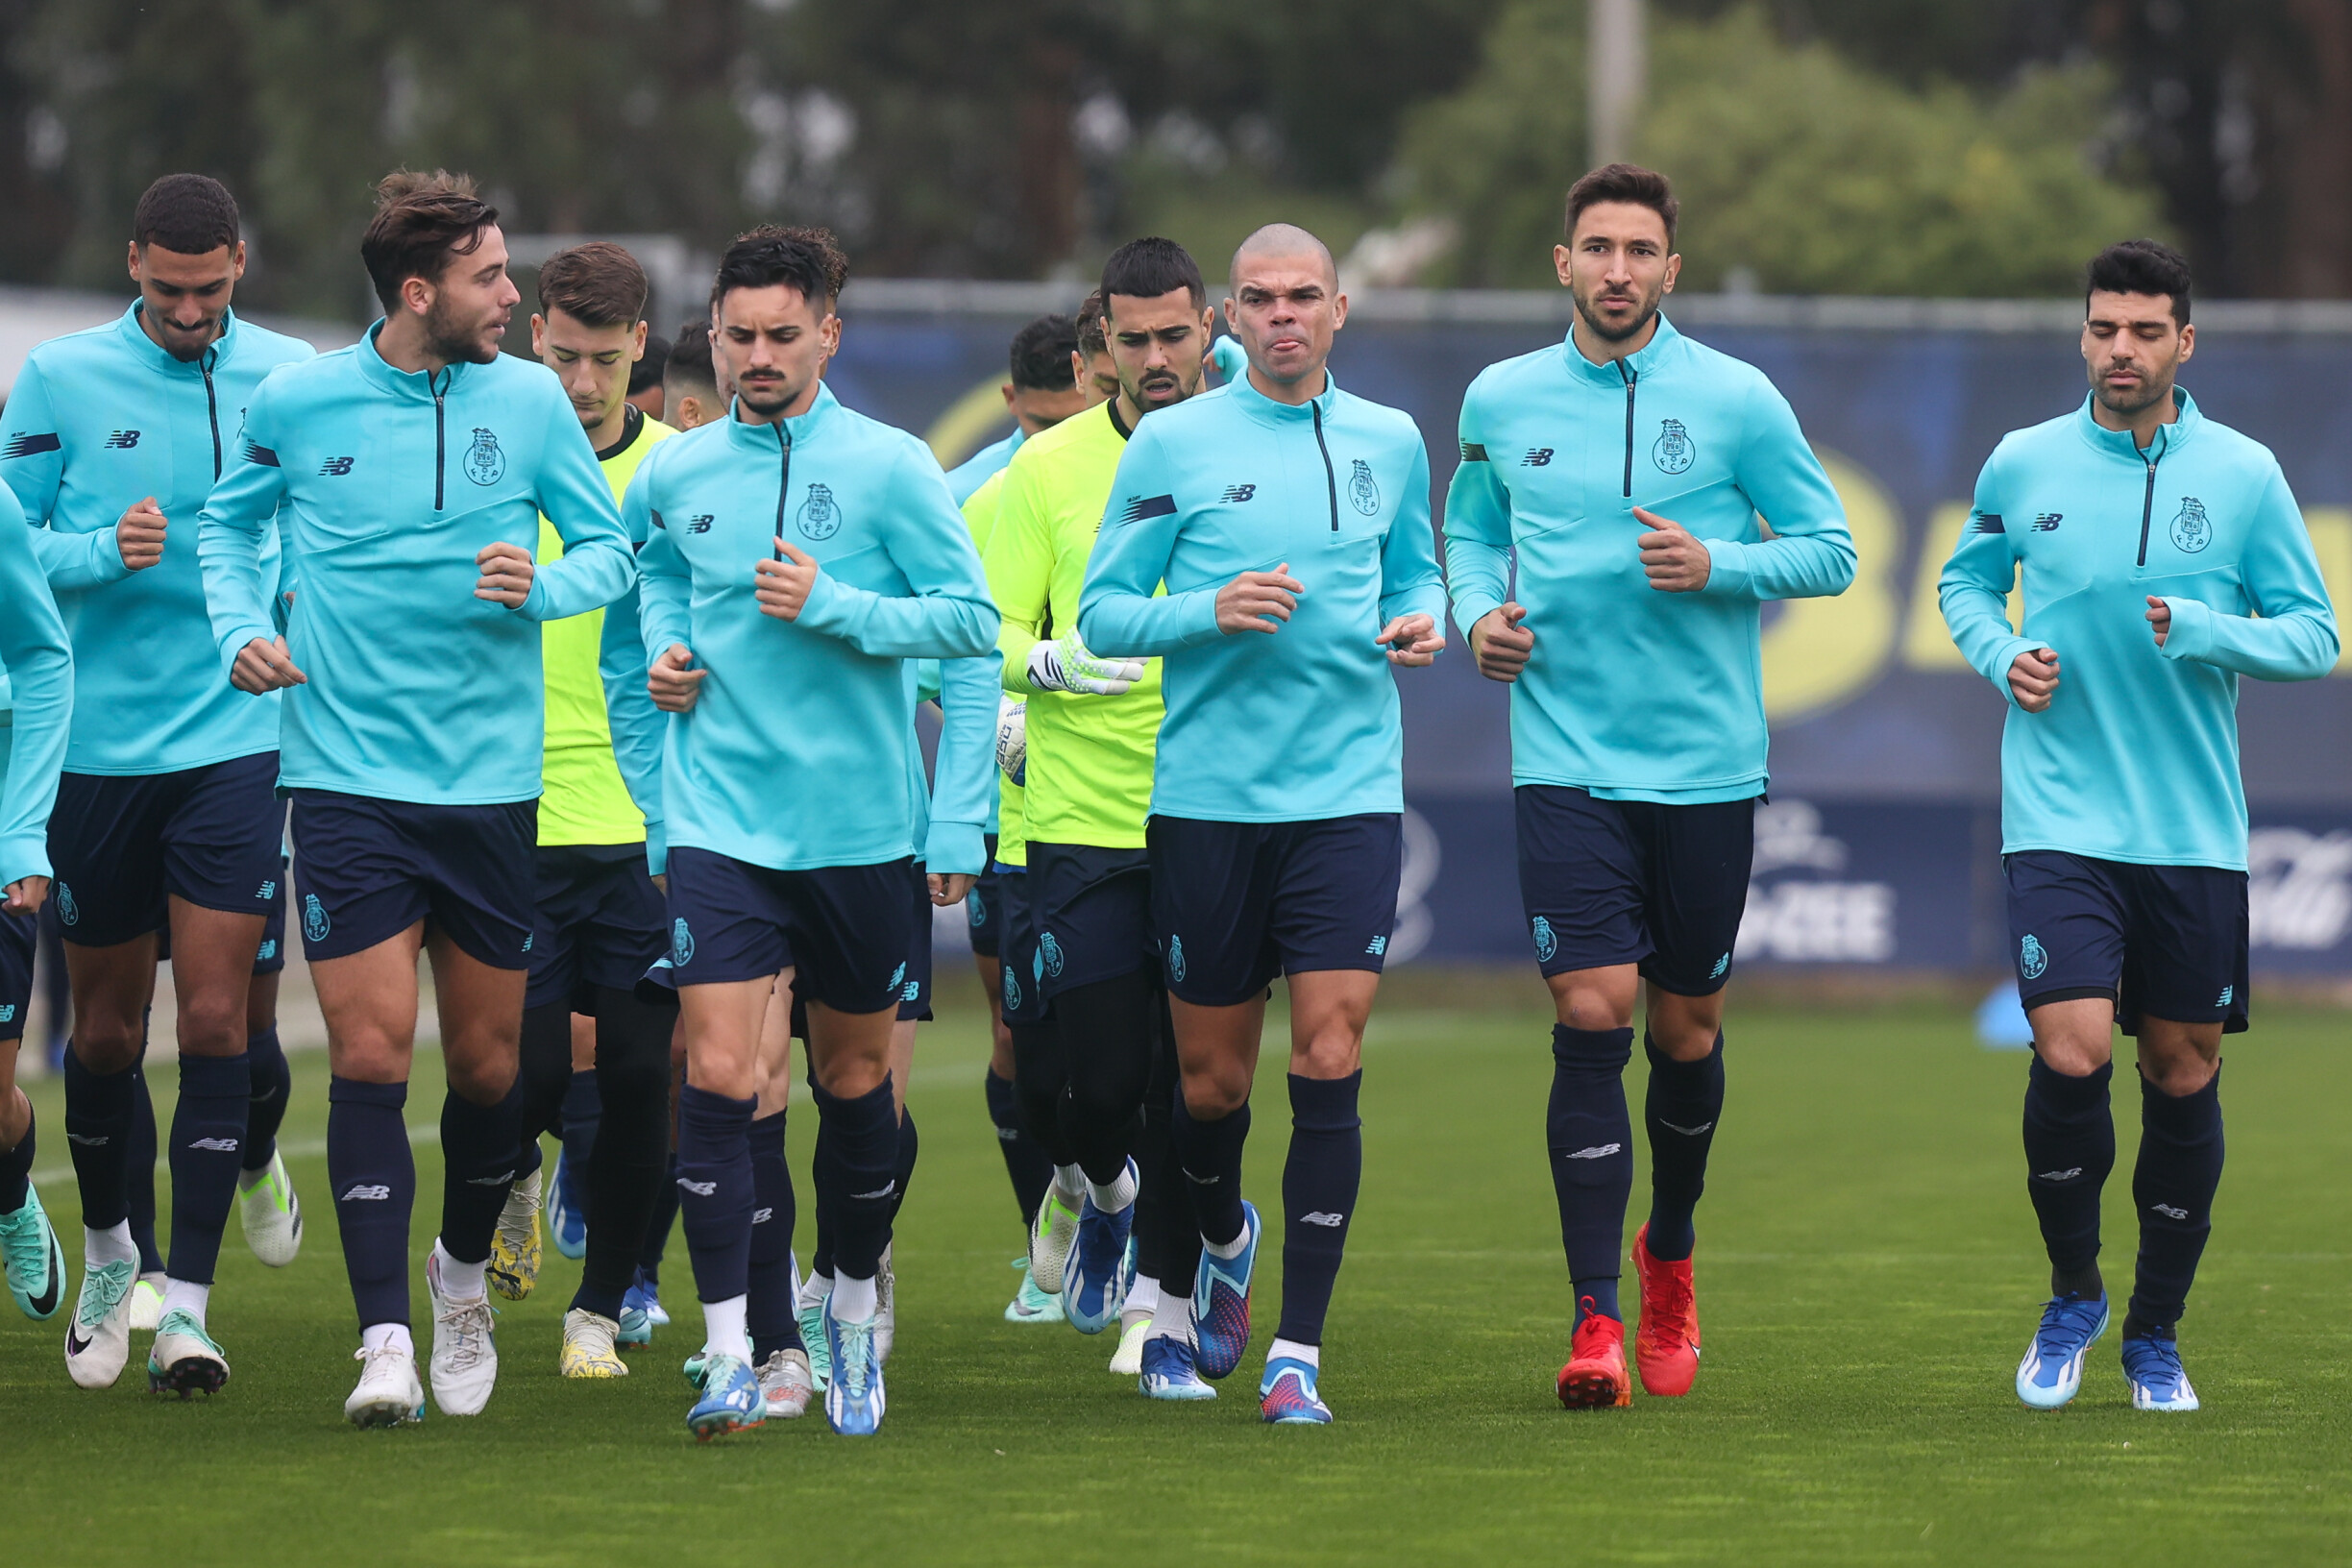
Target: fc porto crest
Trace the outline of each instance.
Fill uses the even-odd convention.
[[[1654,463],[1661,472],[1670,475],[1679,475],[1689,471],[1695,460],[1695,446],[1684,425],[1679,420],[1666,419],[1661,421],[1661,431],[1653,449]]]
[[[1066,961],[1063,950],[1052,931],[1041,932],[1039,948],[1039,960],[1042,967],[1044,973],[1059,977],[1064,971]]]
[[[1182,984],[1187,974],[1187,966],[1180,936],[1170,936],[1166,961],[1171,981]]]
[[[55,902],[61,923],[67,926],[77,925],[80,918],[78,903],[70,887],[61,880],[54,882]]]
[[[464,457],[465,472],[470,480],[479,486],[488,486],[497,483],[505,474],[506,458],[494,431],[486,428],[476,427],[472,430],[473,440]]]
[[[314,893],[304,896],[303,928],[306,936],[312,943],[326,941],[331,929],[331,919],[320,899]]]
[[[2019,964],[2021,974],[2027,981],[2038,979],[2046,970],[2048,959],[2046,951],[2035,936],[2028,934],[2021,940]]]
[[[2187,553],[2200,552],[2211,543],[2212,528],[2201,501],[2193,497],[2185,497],[2180,510],[2170,525],[2170,536],[2177,549]]]
[[[1539,962],[1549,963],[1557,950],[1556,936],[1547,917],[1539,915],[1532,919],[1531,933]]]
[[[691,963],[696,950],[696,945],[687,921],[684,918],[675,918],[673,926],[671,947],[671,958],[674,968],[682,968]]]
[[[1368,517],[1378,514],[1381,502],[1380,493],[1369,464],[1364,459],[1355,459],[1353,463],[1353,471],[1348,492],[1352,503],[1360,514]]]
[[[831,537],[839,530],[842,519],[840,507],[827,484],[812,483],[808,488],[808,494],[796,515],[796,527],[805,537],[813,541],[821,541]]]

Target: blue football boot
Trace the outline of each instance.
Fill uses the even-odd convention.
[[[1318,1368],[1301,1360],[1285,1357],[1269,1360],[1261,1387],[1262,1420],[1270,1424],[1330,1424],[1333,1418],[1331,1409],[1320,1400],[1317,1390]]]
[[[2121,1358],[2135,1409],[2172,1412],[2191,1412],[2199,1409],[2199,1400],[2187,1377],[2179,1356],[2175,1335],[2168,1329],[2138,1337],[2125,1337],[2121,1343]]]
[[[688,1413],[686,1424],[698,1441],[709,1442],[720,1435],[758,1427],[765,1421],[765,1403],[756,1375],[745,1361],[732,1356],[711,1356],[705,1365],[700,1397]]]
[[[1065,1271],[1062,1300],[1066,1318],[1082,1333],[1094,1335],[1117,1320],[1125,1298],[1132,1259],[1130,1240],[1134,1212],[1133,1201],[1114,1213],[1098,1209],[1090,1191],[1082,1202],[1076,1243]],[[1125,1166],[1131,1182],[1138,1179],[1136,1163],[1131,1158]]]
[[[848,1323],[834,1316],[834,1297],[828,1295],[822,1307],[822,1328],[831,1364],[831,1377],[824,1390],[826,1413],[835,1433],[845,1435],[870,1435],[879,1431],[885,1409],[883,1368],[874,1337],[878,1315]]]
[[[645,1286],[640,1282],[631,1285],[624,1295],[615,1339],[619,1345],[649,1344],[653,1336],[654,1324],[648,1305],[649,1297]]]
[[[1255,1258],[1262,1236],[1262,1225],[1254,1204],[1243,1201],[1245,1244],[1239,1254],[1230,1260],[1218,1258],[1203,1246],[1197,1271],[1192,1311],[1198,1336],[1196,1362],[1201,1375],[1213,1380],[1230,1375],[1239,1363],[1250,1337],[1249,1300]]]
[[[2091,1345],[2104,1333],[2109,1321],[2108,1300],[2103,1291],[2095,1301],[2072,1293],[2053,1298],[2046,1306],[2040,1326],[2018,1369],[2015,1388],[2021,1402],[2035,1409],[2056,1409],[2069,1403],[2079,1390],[2084,1360]]]
[[[552,1177],[547,1188],[547,1206],[555,1247],[566,1259],[578,1260],[585,1256],[587,1226],[579,1177],[574,1164],[559,1151]]]
[[[1194,1345],[1170,1334],[1146,1337],[1142,1347],[1139,1390],[1149,1399],[1171,1401],[1193,1401],[1216,1399],[1217,1389],[1198,1376]]]

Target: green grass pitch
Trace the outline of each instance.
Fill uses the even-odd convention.
[[[924,1150],[898,1240],[900,1318],[884,1434],[865,1443],[833,1437],[819,1415],[698,1448],[684,1432],[679,1360],[699,1342],[681,1238],[664,1273],[677,1318],[616,1383],[566,1383],[554,1373],[559,1320],[577,1270],[551,1250],[536,1295],[502,1311],[500,1387],[485,1415],[362,1433],[340,1419],[355,1341],[323,1167],[325,1061],[299,1055],[287,1142],[311,1229],[294,1266],[263,1270],[231,1229],[212,1316],[235,1377],[211,1402],[157,1401],[134,1367],[111,1392],[78,1391],[61,1367],[62,1317],[37,1326],[0,1307],[0,1435],[11,1563],[337,1563],[1122,1562],[2313,1562],[2352,1556],[2352,1264],[2344,1223],[2352,1070],[2344,1016],[2272,1010],[2228,1050],[2229,1172],[2182,1345],[2206,1409],[2179,1418],[2129,1410],[2111,1335],[2095,1350],[2081,1399],[2061,1413],[2021,1409],[2009,1384],[2045,1286],[2016,1132],[2025,1059],[1978,1049],[1963,1018],[1925,1009],[1812,1014],[1732,1005],[1729,1087],[1696,1259],[1707,1359],[1692,1396],[1571,1414],[1553,1399],[1569,1305],[1542,1145],[1549,1019],[1539,1011],[1409,1009],[1399,994],[1366,1045],[1364,1188],[1326,1341],[1332,1429],[1266,1429],[1257,1418],[1254,1382],[1281,1298],[1278,1247],[1261,1276],[1254,1354],[1213,1405],[1154,1407],[1105,1369],[1112,1339],[1000,1321],[1019,1234],[978,1088],[986,1035],[968,999],[925,1033],[913,1088]],[[1286,1119],[1280,1053],[1267,1053],[1249,1179],[1275,1230]],[[2110,1282],[2129,1276],[2135,1102],[2119,1078],[2119,1169],[2108,1191]],[[45,1171],[67,1164],[55,1080],[36,1085]],[[78,1215],[69,1178],[43,1183],[79,1279]],[[438,1158],[420,1151],[419,1267],[437,1214]],[[419,1087],[411,1125],[433,1122],[440,1091]],[[809,1124],[795,1108],[794,1163],[804,1182]]]

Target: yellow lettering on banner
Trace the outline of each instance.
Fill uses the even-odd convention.
[[[1781,724],[1840,704],[1878,678],[1893,649],[1898,627],[1899,602],[1893,580],[1900,563],[1902,534],[1899,516],[1890,497],[1863,469],[1839,455],[1823,451],[1819,454],[1843,504],[1856,551],[1857,567],[1853,583],[1842,596],[1787,600],[1761,641],[1763,694],[1770,723]]]
[[[2339,620],[2340,632],[2348,614],[2352,614],[2352,508],[2338,506],[2306,506],[2303,514],[2323,576],[2325,585]],[[2342,648],[2332,674],[2338,676],[2352,674],[2352,647]]]
[[[1901,649],[1902,662],[1911,669],[1963,673],[1969,666],[1950,637],[1940,608],[1938,585],[1944,568],[1957,547],[1972,508],[1968,502],[1948,502],[1937,507],[1930,519],[1915,570],[1912,594],[1906,614]],[[2007,601],[2007,616],[2013,629],[2022,625],[2021,585],[2013,579]]]

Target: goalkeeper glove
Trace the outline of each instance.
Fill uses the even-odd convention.
[[[1000,770],[1017,788],[1025,785],[1026,742],[1025,702],[1008,695],[1001,698],[995,741],[995,757]]]
[[[1026,674],[1030,685],[1037,690],[1092,695],[1113,696],[1125,694],[1146,673],[1143,659],[1108,659],[1090,653],[1074,629],[1055,641],[1036,643],[1027,657]]]

